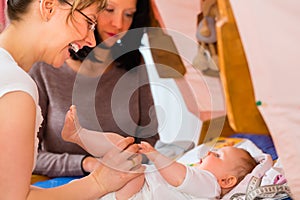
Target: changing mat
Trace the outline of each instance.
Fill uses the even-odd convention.
[[[247,150],[256,160],[259,163],[252,172],[245,177],[240,183],[222,198],[222,200],[234,200],[255,199],[256,196],[260,195],[264,197],[279,197],[277,198],[260,198],[263,199],[290,199],[289,196],[291,195],[288,187],[284,178],[284,173],[282,169],[279,161],[274,164],[273,158],[277,159],[277,154],[271,148],[271,152],[273,152],[273,156],[266,153],[259,148],[250,140],[246,138],[232,138],[218,137],[207,143],[200,145],[183,155],[178,161],[185,164],[190,164],[198,162],[201,157],[205,156],[207,152],[213,149],[217,149],[226,146],[235,146]],[[267,145],[270,149],[270,143],[266,142]]]

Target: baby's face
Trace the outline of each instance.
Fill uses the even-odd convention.
[[[218,180],[223,178],[228,175],[232,175],[232,172],[242,156],[246,155],[245,154],[244,150],[234,147],[224,147],[216,151],[211,151],[200,161],[199,168],[210,172],[216,176]]]

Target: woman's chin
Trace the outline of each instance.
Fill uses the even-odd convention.
[[[56,57],[55,58],[52,63],[52,65],[53,67],[57,68],[61,67],[66,60],[70,58],[70,53],[68,49],[65,51],[61,52],[61,54],[60,54]]]
[[[111,37],[112,38],[109,38],[106,40],[102,42],[104,46],[106,46],[108,48],[112,47],[117,41],[115,38]]]
[[[62,66],[66,59],[67,61],[67,59],[71,57],[69,56],[67,57],[66,57],[59,59],[55,59],[52,63],[51,65],[55,68],[60,68]]]

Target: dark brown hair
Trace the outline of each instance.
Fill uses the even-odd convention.
[[[130,30],[136,29],[134,31],[130,31],[121,39],[121,43],[114,44],[111,48],[112,56],[116,65],[120,68],[124,69],[129,70],[137,66],[141,63],[141,59],[142,57],[140,51],[139,53],[139,48],[141,44],[141,39],[144,32],[144,28],[150,26],[150,0],[137,0],[136,11],[133,18],[132,23],[129,29]],[[78,60],[83,61],[87,57],[90,52],[92,52],[93,48],[85,46],[76,53],[71,50],[71,56],[74,60]],[[96,45],[101,45],[102,39],[99,35],[97,28],[95,31]]]
[[[237,184],[241,182],[239,181],[242,181],[246,175],[252,172],[252,170],[256,167],[257,163],[255,159],[251,156],[249,152],[243,149],[244,153],[245,151],[245,156],[241,157],[238,163],[240,164],[235,168],[235,169],[237,176]]]

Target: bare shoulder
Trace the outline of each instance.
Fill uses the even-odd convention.
[[[13,92],[10,92],[4,95],[0,98],[0,116],[1,126],[0,130],[1,130],[6,127],[7,129],[8,127],[15,128],[20,128],[21,125],[23,125],[35,127],[35,118],[36,108],[35,103],[31,95],[28,93],[21,91],[17,91]]]
[[[2,189],[4,191],[13,188],[21,193],[25,193],[28,192],[28,187],[23,187],[29,183],[32,169],[33,167],[35,140],[35,121],[36,117],[35,110],[36,108],[35,103],[31,95],[25,92],[18,91],[16,92],[10,92],[4,95],[0,99],[0,144],[1,148],[5,149],[5,153],[0,155],[0,161],[6,164],[0,166],[0,177],[5,180],[5,185]]]

